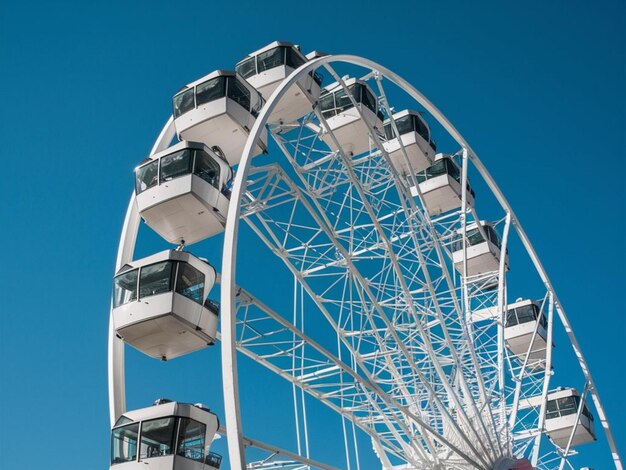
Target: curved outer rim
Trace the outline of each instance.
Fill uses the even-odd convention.
[[[233,186],[225,230],[222,266],[221,295],[222,303],[221,330],[222,366],[225,415],[228,432],[228,442],[230,465],[233,470],[242,470],[246,468],[243,450],[237,371],[235,335],[235,291],[237,244],[241,198],[246,188],[247,175],[250,167],[255,143],[260,137],[271,113],[281,98],[294,83],[311,71],[322,65],[334,62],[344,62],[375,70],[404,90],[433,116],[461,147],[467,150],[469,157],[495,196],[504,211],[510,216],[511,222],[523,244],[547,290],[552,293],[558,313],[571,342],[586,380],[611,450],[612,456],[617,470],[622,470],[621,460],[601,401],[585,359],[571,327],[570,323],[554,291],[553,286],[529,239],[507,200],[491,175],[467,142],[460,133],[443,114],[423,95],[408,82],[388,69],[370,60],[351,55],[331,55],[318,58],[306,63],[292,73],[273,93],[266,103],[252,128],[242,154]]]
[[[230,464],[233,470],[242,470],[246,469],[239,402],[235,336],[235,287],[237,244],[241,198],[246,188],[247,175],[251,164],[253,150],[265,127],[270,114],[291,85],[310,72],[322,65],[334,62],[343,62],[375,70],[402,89],[428,111],[453,138],[464,149],[506,213],[510,216],[513,225],[546,288],[554,297],[556,309],[571,342],[588,385],[611,451],[616,470],[624,469],[603,407],[592,377],[570,323],[554,291],[553,286],[535,250],[508,202],[488,171],[463,137],[444,115],[423,95],[408,82],[388,69],[370,60],[352,55],[329,55],[313,59],[294,71],[281,84],[267,101],[252,128],[242,154],[234,182],[224,235],[221,289],[222,309],[221,322],[221,340],[223,388],[226,426],[228,430],[228,444]],[[116,336],[111,312],[109,327],[108,356],[108,378],[110,421],[112,426],[121,414],[125,412],[124,347],[123,341]],[[130,199],[119,243],[116,265],[116,270],[132,259],[140,222],[134,192]],[[170,117],[153,146],[151,155],[167,148],[174,137],[175,129],[172,116]]]

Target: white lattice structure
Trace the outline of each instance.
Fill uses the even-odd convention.
[[[533,296],[546,319],[546,344],[552,345],[555,328],[564,328],[579,364],[582,399],[590,396],[618,470],[622,464],[595,385],[563,309],[536,254],[507,201],[471,147],[439,111],[410,84],[382,66],[358,57],[321,55],[297,67],[274,89],[256,118],[237,167],[225,224],[221,281],[221,338],[225,417],[231,469],[260,468],[246,459],[245,447],[252,446],[266,450],[275,457],[264,462],[265,468],[334,467],[282,449],[283,460],[278,459],[277,448],[243,436],[245,421],[239,402],[237,354],[245,355],[331,409],[369,436],[383,468],[430,469],[511,469],[525,457],[538,469],[574,468],[571,461],[578,448],[554,445],[544,433],[548,391],[557,386],[558,366],[550,346],[531,360],[506,348],[505,331],[509,287],[506,274],[523,255],[531,260],[544,291],[518,294]],[[403,144],[397,145],[405,158],[405,165],[393,165],[385,148],[387,137],[377,122],[389,119],[396,136],[398,106],[423,109],[432,126],[437,123],[450,143],[445,153],[458,169],[458,208],[431,214],[419,189],[425,178],[413,171]],[[292,275],[294,298],[294,312],[277,312],[253,294],[254,288],[238,284],[236,271],[246,269],[246,261],[236,259],[240,223],[247,226]],[[318,92],[310,94],[310,112],[291,122],[269,121],[274,110],[317,70],[329,78],[331,90],[344,89],[341,107],[334,103],[333,117],[315,98]],[[110,330],[109,383],[112,425],[125,411],[123,342]],[[368,150],[355,155],[340,144],[327,120],[349,110],[350,120],[357,118],[359,136],[368,140]],[[117,269],[131,261],[140,220],[134,196],[130,202],[120,244]],[[484,226],[478,216],[484,194],[470,192],[469,172],[490,191],[499,213]],[[375,120],[364,95],[355,96],[349,85],[363,82],[375,93]],[[168,148],[176,131],[171,118],[153,148],[153,154]],[[304,327],[304,299],[309,305],[305,316],[323,319],[325,334]],[[476,240],[484,242],[482,254],[492,261],[470,270]],[[253,159],[267,131],[270,157],[257,166]],[[341,76],[335,69],[344,67],[359,71],[358,82]],[[511,238],[516,236],[525,250],[507,254]],[[395,96],[403,90],[406,102],[392,103],[388,96]],[[538,334],[531,330],[529,350]],[[218,254],[197,253],[210,259]]]

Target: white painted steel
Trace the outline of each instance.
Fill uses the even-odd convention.
[[[370,61],[350,56],[336,56],[319,58],[301,67],[287,80],[279,87],[270,99],[251,132],[250,139],[245,148],[240,165],[240,169],[234,185],[234,199],[238,200],[245,188],[245,181],[250,164],[250,152],[255,138],[260,135],[267,119],[266,114],[270,113],[275,102],[279,101],[286,88],[295,82],[298,77],[323,64],[335,61],[343,61],[367,67],[377,70],[406,91],[432,114],[463,148],[467,148],[472,160],[509,216],[510,220],[521,239],[541,277],[550,291],[552,290],[544,271],[536,256],[533,249],[506,201],[490,176],[479,162],[478,158],[460,135],[439,111],[418,92],[406,82],[387,70]],[[236,247],[236,238],[238,222],[237,215],[240,208],[238,203],[231,205],[230,217],[227,223],[226,239],[223,264],[225,268],[222,297],[225,301],[224,317],[230,317],[230,327],[234,326],[233,292],[235,273]],[[227,410],[232,421],[240,425],[240,420],[235,392]],[[228,443],[233,461],[241,457],[241,445]],[[222,344],[225,352],[224,357],[234,357],[234,340],[229,347],[226,341]],[[608,432],[607,437],[612,448],[615,446],[611,436]],[[232,387],[236,388],[234,375],[229,381]],[[232,366],[232,359],[229,358],[224,365]],[[563,322],[564,314],[559,307],[559,312]],[[339,145],[336,150],[346,150]],[[225,300],[231,298],[231,303]],[[618,458],[615,464],[619,465]]]
[[[474,468],[491,469],[502,464],[519,438],[534,441],[533,461],[538,462],[540,435],[529,428],[514,436],[510,435],[515,419],[508,425],[503,376],[506,366],[521,379],[543,387],[539,425],[542,430],[551,366],[551,348],[547,348],[543,381],[530,371],[527,356],[518,370],[505,355],[506,257],[495,257],[495,267],[476,269],[469,264],[471,247],[464,240],[461,258],[453,257],[462,278],[462,299],[453,291],[450,295],[457,311],[474,321],[459,326],[466,336],[488,334],[482,319],[472,316],[473,303],[480,302],[487,319],[497,317],[499,325],[490,344],[474,350],[471,344],[463,356],[458,356],[454,345],[459,341],[445,326],[449,316],[435,300],[433,321],[426,328],[441,327],[444,339],[451,347],[450,359],[460,370],[472,366],[478,373],[471,385],[461,372],[458,383],[450,382],[426,330],[418,319],[414,327],[424,340],[425,351],[431,358],[438,382],[445,390],[452,409],[441,401],[441,392],[432,389],[432,412],[439,414],[448,431],[443,437],[423,419],[422,411],[404,406],[398,399],[375,386],[375,379],[360,376],[368,359],[351,349],[348,334],[335,325],[338,343],[348,348],[356,362],[348,366],[320,348],[313,348],[333,364],[329,369],[297,378],[274,365],[269,357],[257,356],[236,343],[237,309],[242,307],[242,292],[235,284],[239,222],[252,169],[251,160],[258,151],[273,113],[288,101],[289,92],[318,67],[324,66],[345,90],[346,84],[330,67],[331,62],[344,62],[369,68],[378,81],[383,106],[388,106],[379,78],[384,77],[403,89],[435,118],[463,149],[462,181],[455,195],[459,214],[463,234],[467,231],[466,215],[471,214],[478,221],[467,187],[467,161],[471,159],[506,213],[503,243],[505,254],[510,225],[515,229],[546,287],[550,300],[547,344],[551,344],[554,307],[569,336],[587,381],[618,470],[622,468],[613,437],[592,379],[567,319],[538,258],[509,205],[491,177],[464,139],[439,111],[406,81],[374,62],[354,56],[319,56],[288,75],[273,92],[251,128],[241,156],[227,216],[223,253],[221,346],[224,401],[231,469],[246,469],[244,449],[251,441],[243,436],[238,392],[237,350],[248,355],[315,397],[308,383],[330,373],[349,378],[364,388],[373,387],[367,405],[377,412],[390,431],[378,435],[326,395],[319,395],[320,400],[370,434],[382,462],[389,462],[387,454],[402,455],[409,465],[418,468],[426,459],[437,465],[445,459],[462,468],[469,463]],[[373,148],[389,166],[397,185],[401,210],[412,224],[423,223],[435,241],[433,249],[441,263],[442,276],[452,286],[452,278],[445,265],[444,256],[452,256],[434,229],[428,214],[437,216],[437,224],[444,226],[451,216],[441,209],[424,212],[419,220],[415,201],[428,208],[421,186],[409,187],[398,174],[398,169],[407,170],[409,181],[415,181],[414,166],[410,162],[410,142],[402,143],[398,149],[390,149],[380,139],[381,124],[367,116],[368,109],[358,106],[350,96],[354,106],[351,116],[361,135],[343,135],[339,123],[334,127],[315,110],[324,142],[336,152],[314,164],[320,165],[335,158],[343,164],[381,241],[378,247],[363,248],[365,253],[384,248],[393,271],[399,275],[401,289],[415,318],[423,314],[411,301],[414,290],[405,282],[393,247],[400,240],[386,234],[373,202],[368,201],[368,190],[358,184],[358,177],[350,167],[365,162],[368,156],[352,159],[351,153],[357,155]],[[109,343],[109,393],[112,425],[125,408],[123,344],[115,335],[111,321]],[[309,202],[285,173],[267,168],[267,172],[291,188],[289,195],[308,210],[320,228],[330,239],[341,237],[324,213],[316,195]],[[131,259],[139,223],[135,200],[131,198],[120,243],[116,270]],[[361,301],[370,303],[383,321],[386,317],[380,303],[366,285],[365,279],[338,243],[336,247],[354,277],[363,288]],[[399,335],[393,338],[416,376],[428,390],[429,384]],[[482,375],[496,377],[499,400],[479,411],[475,401],[478,395],[484,405],[494,390],[485,388]],[[314,341],[266,310],[260,310],[291,332],[293,342],[315,346]],[[277,252],[312,299],[316,295],[303,274],[292,268],[287,253]],[[153,153],[166,147],[173,135],[173,123],[170,118],[153,149]],[[398,382],[401,395],[410,396],[404,385],[405,378],[389,360],[387,366]],[[424,447],[403,441],[403,436],[413,435],[404,421],[419,430]],[[280,241],[251,226],[267,246],[278,245]],[[520,396],[521,385],[515,389],[514,412],[529,400]],[[434,437],[450,451],[445,455],[435,452]],[[434,293],[433,282],[425,271],[425,290]],[[332,316],[322,303],[315,303],[332,325]],[[496,292],[476,295],[482,288],[498,285]],[[536,327],[531,333],[529,352],[540,333]],[[484,361],[489,354],[487,347],[497,348],[493,361]],[[403,420],[388,412],[392,409],[401,410]],[[266,229],[269,222],[257,213],[258,220]],[[280,141],[276,142],[289,159],[289,152]],[[395,152],[396,166],[390,159],[389,150]],[[428,262],[418,250],[419,263]],[[291,458],[304,462],[303,457],[295,454]],[[487,241],[484,230],[479,224],[478,229]],[[306,98],[311,105],[315,98],[311,95]],[[391,323],[385,326],[394,335]],[[366,149],[362,136],[368,136]],[[459,415],[452,419],[450,410]],[[402,157],[406,165],[397,164]],[[312,270],[306,276],[316,275]]]

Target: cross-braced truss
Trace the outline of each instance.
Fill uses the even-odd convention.
[[[290,271],[310,306],[306,314],[322,317],[333,335],[323,341],[308,335],[298,322],[275,312],[242,288],[237,295],[236,348],[348,419],[370,436],[384,467],[394,459],[415,468],[493,468],[504,456],[533,456],[537,467],[548,470],[567,463],[567,455],[542,436],[542,407],[523,405],[531,399],[547,394],[546,360],[531,362],[506,350],[503,334],[506,311],[508,259],[504,254],[497,270],[472,276],[452,262],[452,253],[462,237],[465,254],[467,226],[474,223],[487,238],[464,189],[460,209],[430,217],[413,174],[398,174],[382,144],[384,135],[360,116],[369,129],[370,150],[356,156],[344,151],[314,102],[313,113],[292,124],[269,124],[270,133],[282,154],[275,164],[249,168],[241,206],[241,218]],[[374,72],[366,76],[378,91],[378,103],[395,127],[380,73]],[[507,253],[507,241],[511,226],[511,214],[505,210],[493,224],[502,235],[502,252]],[[463,147],[451,156],[463,170],[462,186],[467,186],[468,150]],[[555,301],[547,290],[541,307],[553,309]],[[345,83],[329,65],[325,69],[347,90]]]

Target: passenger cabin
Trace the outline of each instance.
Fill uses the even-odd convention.
[[[501,253],[501,248],[499,236],[491,224],[480,220],[480,226],[485,233],[486,239],[482,234],[478,224],[474,223],[467,226],[466,230],[467,276],[472,276],[499,270],[499,265]],[[455,268],[461,273],[463,273],[463,264],[464,254],[462,233],[457,233],[452,243],[451,248]],[[505,254],[505,269],[508,270],[508,254]]]
[[[126,412],[118,419],[111,432],[111,470],[219,470],[222,458],[219,454],[210,452],[210,447],[219,427],[218,417],[208,409],[199,404],[194,405],[161,399],[156,401],[154,406]]]
[[[276,41],[248,55],[236,65],[236,71],[261,93],[264,99],[268,100],[277,87],[296,69],[309,61],[293,43]],[[292,86],[281,99],[270,115],[268,122],[273,123],[291,123],[311,112],[314,104],[319,98],[322,79],[319,74],[312,72],[301,79]]]
[[[219,70],[212,73],[186,86],[173,97],[174,122],[179,140],[201,142],[213,150],[216,146],[232,167],[239,163],[247,138],[264,103],[261,94],[236,72]],[[267,142],[266,131],[253,150],[254,156],[266,150]]]
[[[571,447],[595,441],[596,439],[594,429],[594,418],[587,406],[583,401],[580,416],[578,420],[576,418],[581,401],[580,395],[576,389],[570,388],[563,388],[548,394],[545,421],[545,429],[548,436],[552,442],[562,448],[566,447],[572,433],[574,434],[571,442]]]
[[[400,136],[397,136],[390,118],[384,122],[384,128],[386,140],[383,144],[385,150],[389,155],[392,164],[400,175],[407,175],[411,173],[411,169],[415,172],[420,172],[431,166],[435,158],[436,145],[431,136],[429,127],[418,112],[407,110],[393,114],[393,120]],[[408,165],[402,148],[403,146],[408,158]]]
[[[323,89],[319,101],[319,108],[326,121],[328,128],[321,129],[320,138],[334,151],[338,151],[340,147],[347,155],[358,155],[370,150],[370,135],[366,122],[379,132],[383,132],[383,117],[378,109],[377,100],[367,83],[355,78],[347,78],[344,82],[357,105],[358,109],[354,107],[353,103],[340,84],[334,83]],[[329,133],[331,131],[339,144],[339,148]],[[364,120],[359,116],[363,114]],[[373,140],[371,145],[375,146]]]
[[[213,344],[215,340],[219,310],[218,304],[207,298],[216,280],[216,270],[208,263],[184,251],[168,250],[130,263],[122,267],[114,278],[113,287],[113,319],[116,332],[124,341],[145,354],[162,360],[166,360],[190,353]]]
[[[227,161],[219,156],[204,144],[183,141],[162,152],[152,155],[135,169],[135,189],[138,211],[146,223],[167,241],[174,244],[191,244],[223,231],[226,220],[230,195],[227,185],[233,178],[232,170]]]
[[[541,369],[545,368],[545,364],[547,341],[547,321],[538,304],[532,300],[521,300],[507,306],[506,320],[504,332],[505,341],[509,350],[522,362],[526,359],[528,353],[527,367],[533,369]]]
[[[433,165],[423,170],[416,173],[417,182],[426,208],[431,216],[435,216],[462,207],[462,199],[461,170],[451,157],[442,154],[438,154]],[[467,207],[473,206],[475,194],[468,182],[466,195]],[[416,189],[412,187],[412,195],[416,197],[418,193]]]

